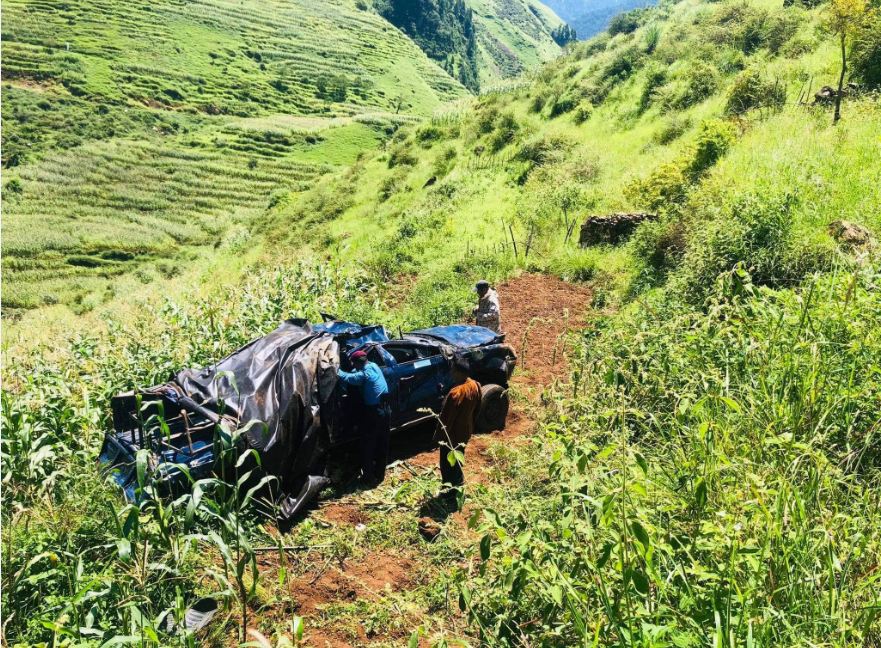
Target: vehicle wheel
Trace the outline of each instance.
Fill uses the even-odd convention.
[[[504,430],[509,407],[509,397],[507,389],[495,384],[481,386],[481,403],[476,425],[476,432],[481,433]]]

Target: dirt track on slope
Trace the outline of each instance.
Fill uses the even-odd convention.
[[[539,401],[542,390],[556,379],[563,380],[567,377],[566,333],[583,327],[591,296],[590,288],[543,275],[525,274],[499,285],[502,313],[502,327],[518,356],[518,367],[512,382],[515,395],[505,431],[474,437],[467,447],[465,464],[466,482],[488,483],[493,480],[491,447],[501,439],[508,445],[515,445],[533,429],[534,423],[528,412],[529,407]],[[293,613],[306,618],[305,645],[321,648],[337,648],[378,642],[405,643],[408,631],[380,631],[360,625],[354,637],[351,627],[347,633],[326,627],[316,628],[310,621],[332,604],[375,601],[412,588],[428,576],[418,569],[418,546],[399,546],[395,551],[369,550],[339,562],[320,564],[293,579],[290,585],[296,599],[295,610],[261,612],[270,616]],[[363,498],[372,492],[363,492],[324,502],[311,516],[317,523],[337,527],[363,530],[370,522],[370,513],[365,510]],[[392,458],[402,462],[396,470],[429,472],[437,463],[437,450],[423,441],[422,445],[392,446]],[[449,518],[445,523],[464,525],[467,503],[466,510]],[[273,558],[265,556],[260,571],[277,567]],[[414,520],[420,514],[413,510]]]

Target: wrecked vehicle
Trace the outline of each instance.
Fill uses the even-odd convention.
[[[442,326],[418,330],[391,340],[382,326],[368,326],[326,318],[325,323],[314,325],[305,320],[287,320],[271,333],[248,344],[213,365],[200,370],[184,369],[163,385],[117,395],[111,401],[113,430],[106,435],[99,459],[111,468],[111,474],[131,501],[137,498],[136,454],[147,448],[154,476],[169,493],[189,487],[182,465],[194,481],[217,473],[216,434],[240,430],[248,448],[259,453],[261,470],[277,478],[283,494],[278,506],[280,522],[290,522],[326,485],[328,451],[357,441],[358,429],[354,422],[360,396],[337,379],[337,368],[350,369],[349,355],[361,349],[381,368],[388,383],[392,433],[400,433],[435,416],[452,384],[451,369],[455,357],[467,360],[473,377],[482,384],[482,403],[478,419],[478,431],[503,430],[509,406],[507,385],[516,365],[516,355],[501,335],[483,327],[468,325]]]

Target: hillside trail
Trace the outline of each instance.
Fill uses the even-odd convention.
[[[531,406],[539,403],[542,391],[555,380],[566,379],[568,372],[566,353],[567,333],[584,327],[591,295],[589,286],[569,283],[552,276],[536,274],[523,274],[498,285],[502,311],[502,328],[518,356],[518,365],[511,382],[514,395],[505,430],[473,437],[466,450],[465,468],[466,484],[489,483],[493,480],[491,447],[502,439],[508,447],[524,442],[536,423],[528,412]],[[395,551],[370,549],[334,564],[318,564],[292,579],[290,585],[296,599],[295,610],[269,611],[269,616],[296,614],[308,619],[304,645],[319,648],[337,648],[383,641],[406,642],[406,635],[391,635],[380,630],[360,628],[357,640],[325,628],[310,628],[309,619],[320,616],[323,608],[333,604],[376,600],[384,593],[411,589],[418,579],[419,546],[400,546]],[[310,517],[320,524],[363,529],[371,520],[363,500],[365,491],[322,502]],[[436,469],[439,454],[428,433],[421,442],[393,442],[392,459],[399,461],[393,469],[402,478]],[[466,526],[467,502],[465,511],[450,516],[445,523]],[[277,569],[277,560],[268,554],[261,559],[261,571]],[[414,509],[414,523],[420,514]]]

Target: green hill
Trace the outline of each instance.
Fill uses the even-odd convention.
[[[375,6],[380,13],[416,41],[431,58],[437,61],[452,75],[473,91],[516,76],[529,69],[558,56],[561,50],[554,38],[554,30],[562,26],[562,21],[542,3],[529,0],[429,0],[417,2],[406,0],[377,0]]]
[[[349,2],[161,2],[132,5],[118,2],[34,2],[4,1],[3,44],[3,164],[5,168],[3,260],[5,312],[61,302],[83,311],[113,296],[113,277],[142,267],[142,281],[176,274],[192,255],[187,247],[222,244],[226,232],[240,232],[268,203],[275,189],[303,188],[312,178],[378,144],[404,117],[391,113],[426,114],[445,101],[466,95],[465,89],[425,56],[416,45],[374,13]],[[272,117],[277,114],[319,115],[323,118],[300,121]]]
[[[474,13],[474,21],[477,28],[478,57],[481,87],[491,88],[493,83],[516,76],[559,55],[560,47],[554,42],[551,32],[562,24],[561,20],[542,3],[532,0],[467,0]]]

